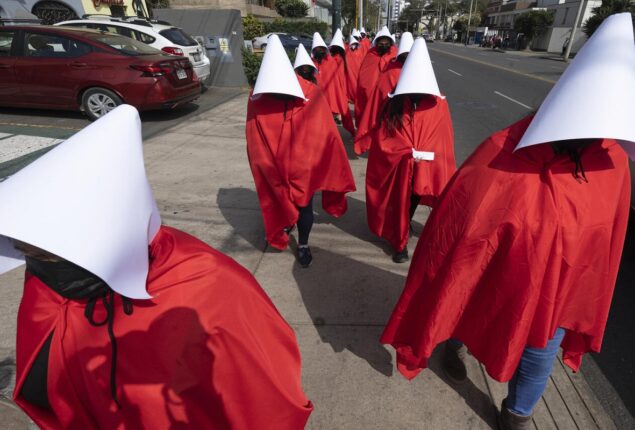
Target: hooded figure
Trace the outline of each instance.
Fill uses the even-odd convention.
[[[378,82],[368,103],[361,115],[357,120],[357,133],[355,139],[355,153],[361,154],[367,151],[371,146],[375,129],[378,125],[378,117],[381,109],[389,94],[394,90],[400,75],[403,66],[414,42],[411,32],[404,32],[400,41],[397,57],[390,61],[379,76]],[[423,49],[426,49],[425,44]]]
[[[124,104],[89,126],[0,184],[0,273],[26,263],[25,286],[18,314],[15,401],[41,429],[147,428],[261,428],[263,422],[283,422],[286,428],[302,428],[312,409],[300,386],[300,356],[293,331],[285,322],[251,274],[234,261],[195,238],[173,228],[163,226],[144,171],[140,121],[136,109]]]
[[[360,67],[366,53],[361,47],[360,42],[352,34],[349,39],[349,45],[346,52],[347,75],[347,90],[348,100],[354,103],[356,93]]]
[[[322,206],[330,214],[339,218],[347,209],[345,194],[356,189],[342,140],[332,119],[330,108],[320,90],[312,83],[297,79],[282,45],[277,37],[271,36],[263,60],[253,93],[248,104],[246,131],[248,157],[256,186],[264,222],[266,238],[270,245],[278,249],[286,249],[289,239],[288,234],[292,227],[297,224],[299,237],[298,260],[303,267],[308,267],[312,259],[308,244],[308,238],[313,222],[312,198],[316,191],[322,190]]]
[[[511,383],[500,417],[504,428],[510,428],[511,422],[529,426],[533,409],[545,388],[558,348],[563,347],[563,362],[576,372],[586,351],[599,352],[621,257],[629,213],[630,185],[627,151],[635,143],[635,123],[631,120],[635,107],[635,51],[630,13],[611,15],[590,38],[550,92],[535,116],[529,116],[486,139],[458,170],[435,205],[417,245],[404,290],[380,341],[395,346],[399,371],[409,379],[421,372],[436,345],[450,338],[443,360],[446,373],[453,379],[466,379],[462,341],[495,380]]]
[[[385,26],[376,37],[372,47],[365,57],[360,68],[357,92],[355,102],[355,114],[358,119],[364,116],[367,105],[375,91],[381,73],[385,67],[396,55],[397,51],[394,45],[394,38]]]
[[[329,47],[331,55],[321,71],[321,75],[319,83],[331,108],[331,111],[337,119],[351,135],[355,135],[355,129],[352,116],[348,102],[347,80],[348,66],[347,68],[346,52],[342,32],[338,29],[335,33]]]
[[[362,27],[359,32],[360,42],[360,44],[366,54],[371,48],[371,43],[367,36],[366,30]]]
[[[304,46],[300,44],[297,49],[295,61],[293,67],[297,74],[307,81],[311,82],[317,85],[316,72],[317,74],[317,68],[310,57]]]
[[[424,41],[420,37],[414,44],[394,92],[382,107],[382,112],[378,120],[379,125],[375,130],[376,137],[369,153],[366,176],[366,201],[368,224],[372,232],[388,241],[394,250],[393,260],[399,264],[408,260],[407,246],[411,220],[418,205],[424,204],[432,207],[456,169],[453,145],[453,130],[447,101],[441,96]]]

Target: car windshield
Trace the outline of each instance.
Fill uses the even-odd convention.
[[[101,33],[90,36],[92,39],[105,44],[126,55],[134,56],[145,55],[160,55],[162,52],[134,39],[107,33]]]
[[[192,38],[182,30],[178,28],[170,28],[165,30],[160,31],[159,34],[165,37],[173,43],[183,46],[196,46],[198,43]]]

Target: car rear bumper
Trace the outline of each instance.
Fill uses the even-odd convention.
[[[196,100],[200,95],[202,91],[200,82],[198,81],[193,82],[186,87],[176,88],[165,85],[156,85],[147,95],[144,101],[138,104],[138,110],[152,110],[171,109],[183,104]]]
[[[211,72],[210,63],[206,63],[206,64],[199,65],[194,67],[194,71],[199,79],[199,80],[205,84],[210,75]]]

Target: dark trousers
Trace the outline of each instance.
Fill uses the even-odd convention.
[[[298,241],[299,245],[307,245],[310,233],[314,222],[313,205],[313,196],[310,200],[308,205],[299,209],[299,217],[297,222],[298,232]]]

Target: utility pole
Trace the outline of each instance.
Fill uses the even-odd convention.
[[[358,30],[360,30],[363,26],[364,28],[363,19],[363,0],[359,0],[359,13]]]
[[[578,22],[583,9],[583,5],[585,4],[585,0],[580,0],[580,2],[576,15],[571,32],[571,36],[570,37],[563,58],[565,62],[568,62],[571,51],[575,38],[576,31]]]
[[[470,0],[469,12],[468,19],[466,34],[465,45],[467,46],[469,43],[469,37],[471,21],[472,10],[473,0]]]
[[[332,21],[332,33],[334,34],[336,30],[341,28],[341,16],[342,0],[333,0],[332,3],[333,12]]]

